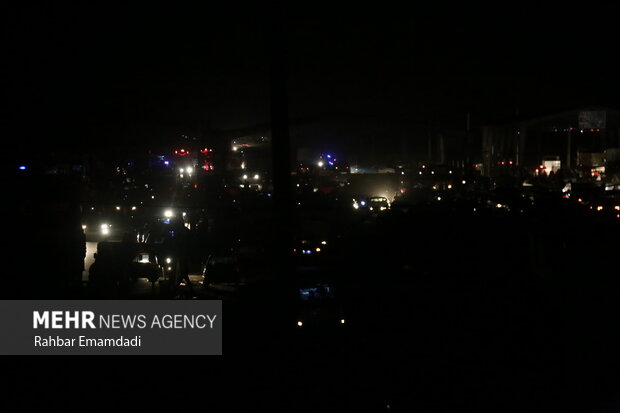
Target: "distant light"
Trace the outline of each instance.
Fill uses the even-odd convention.
[[[303,322],[302,321],[298,321],[297,324],[298,327],[302,327],[303,326]]]
[[[321,248],[318,247],[314,250],[318,253],[321,252]]]
[[[258,180],[259,179],[259,175],[257,174],[255,174],[254,177],[255,180]]]
[[[437,201],[441,201],[441,197],[439,195],[437,198]]]
[[[243,175],[242,178],[243,180],[247,180],[248,178],[248,176],[247,175]]]
[[[331,155],[329,154],[328,153],[327,158],[331,158]]]
[[[165,161],[164,164],[168,166],[169,165],[169,161]]]
[[[166,258],[166,263],[170,264],[172,260],[171,258]]]
[[[452,189],[452,185],[450,183],[447,187],[448,189]]]
[[[233,146],[232,149],[233,151],[237,151],[238,149],[238,147],[237,146]]]
[[[422,171],[421,172],[420,170],[419,175],[422,175]]]
[[[452,174],[452,171],[450,169],[449,174]]]
[[[185,217],[187,215],[186,212],[182,212],[182,216]]]
[[[121,208],[120,206],[116,206],[115,208],[118,212],[119,210],[120,212]]]
[[[365,207],[366,203],[365,201],[361,201],[360,203],[363,207],[364,205]]]
[[[320,161],[316,164],[320,167],[323,167],[324,164],[323,161]]]
[[[82,225],[82,229],[85,230],[86,230],[87,226],[86,225]]]
[[[604,209],[603,206],[597,206],[597,211],[602,211]]]
[[[168,210],[164,211],[164,217],[169,218],[170,218],[174,215],[173,214],[172,210]]]
[[[431,174],[434,175],[434,171],[431,171]]]
[[[620,205],[616,205],[615,207],[614,205],[614,209],[618,211],[620,211]]]
[[[465,185],[466,183],[465,179],[464,181],[463,179],[462,184]]]
[[[327,241],[322,241],[321,243],[322,245],[326,245],[327,243]]]
[[[345,324],[345,319],[342,319],[340,320],[341,324]]]
[[[190,174],[193,172],[193,168],[190,166],[189,165],[186,169],[186,171],[189,175]]]
[[[19,170],[25,170],[28,168],[26,166],[22,165],[23,166],[19,166]]]
[[[498,203],[497,205],[496,203],[496,208],[501,208],[504,206],[502,204]]]
[[[131,210],[134,211],[138,208],[136,206],[132,206]]]
[[[185,171],[185,169],[183,168],[179,168],[179,172],[182,173],[186,172]]]

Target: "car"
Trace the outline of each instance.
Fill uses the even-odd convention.
[[[300,284],[297,289],[296,312],[296,328],[303,330],[340,328],[344,327],[347,321],[341,304],[336,294],[333,284],[326,282],[315,282]]]
[[[240,270],[238,257],[234,254],[210,254],[205,261],[203,268],[203,285],[206,286],[216,283],[238,283],[240,279]]]
[[[160,264],[156,253],[149,251],[142,250],[142,251],[136,253],[129,266],[128,275],[131,280],[134,280],[142,278],[146,278],[152,283],[158,281],[164,274],[164,268]]]

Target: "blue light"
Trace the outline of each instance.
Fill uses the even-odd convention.
[[[169,165],[169,161],[165,161],[164,163],[167,167]]]
[[[327,158],[331,158],[331,155],[329,154],[328,153]]]
[[[333,162],[330,161],[329,164],[331,166],[335,165],[333,163]]]
[[[22,165],[23,166],[19,166],[19,170],[25,170],[28,168],[26,166]]]

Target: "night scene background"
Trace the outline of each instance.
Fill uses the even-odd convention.
[[[10,411],[74,402],[87,410],[115,411],[121,406],[238,411],[265,407],[275,411],[371,411],[478,412],[571,411],[610,412],[620,410],[618,264],[620,212],[620,116],[617,59],[617,10],[590,3],[561,5],[548,9],[521,3],[499,5],[301,2],[214,3],[197,8],[173,4],[63,4],[39,2],[3,6],[2,138],[3,299],[212,299],[224,301],[224,357],[6,359],[11,373],[4,401]],[[25,388],[36,388],[48,397],[25,397]],[[66,367],[77,359],[89,368]]]

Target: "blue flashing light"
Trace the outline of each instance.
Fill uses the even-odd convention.
[[[169,165],[169,161],[165,161],[164,163],[167,167]]]
[[[22,170],[26,170],[27,168],[26,166],[22,165],[17,169]]]
[[[330,158],[331,160],[331,155],[329,154],[328,153],[327,158]]]

